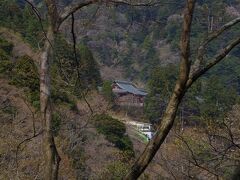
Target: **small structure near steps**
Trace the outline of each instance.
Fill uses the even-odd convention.
[[[152,129],[152,125],[150,123],[146,123],[134,121],[127,121],[126,124],[133,126],[137,131],[146,136],[149,141],[152,137],[153,137],[154,133]]]

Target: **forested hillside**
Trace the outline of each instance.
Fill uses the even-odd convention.
[[[79,18],[76,25],[78,40],[86,42],[93,51],[96,58],[99,62],[112,67],[123,67],[125,72],[124,77],[130,80],[139,79],[142,81],[148,80],[150,73],[149,69],[151,69],[158,65],[174,64],[179,61],[179,44],[181,29],[182,15],[182,11],[184,7],[184,1],[166,3],[169,1],[161,1],[165,6],[155,7],[138,7],[116,6],[112,7],[107,5],[102,7],[94,6],[87,9],[77,15]],[[197,47],[204,36],[214,30],[220,27],[231,19],[235,17],[239,16],[239,1],[198,1],[195,16],[193,22],[192,33],[193,41],[192,46]],[[223,38],[216,46],[209,50],[209,54],[219,49],[224,41]],[[232,32],[224,35],[229,35],[233,33],[239,33],[239,29],[237,26]],[[65,28],[64,31],[68,35],[70,31]],[[239,55],[235,49],[235,55]]]
[[[76,23],[75,27],[77,36],[78,43],[82,42],[88,45],[95,57],[101,65],[109,66],[118,70],[123,68],[123,77],[132,80],[136,80],[147,81],[150,75],[149,69],[153,68],[157,65],[165,66],[167,64],[174,64],[179,61],[179,56],[178,52],[181,29],[182,15],[182,11],[184,7],[184,1],[173,2],[161,1],[165,6],[151,7],[131,7],[122,5],[114,6],[106,4],[103,6],[93,5],[76,14]],[[239,16],[239,2],[236,0],[226,1],[223,0],[219,1],[198,1],[192,29],[193,47],[197,47],[203,37],[212,31],[216,30],[231,19],[235,17]],[[23,11],[23,16],[12,12],[17,9],[13,7],[7,11],[3,12],[7,15],[2,19],[6,21],[6,26],[14,26],[13,21],[10,25],[6,16],[10,17],[13,13],[13,20],[22,26],[16,29],[23,31],[27,39],[32,44],[37,47],[36,39],[31,39],[37,32],[41,33],[41,27],[36,17],[32,16],[33,12],[27,10]],[[209,49],[209,55],[219,49],[228,37],[240,32],[238,26],[229,32],[224,34],[225,37]],[[68,39],[72,43],[71,28],[69,29],[70,19],[68,25],[62,26],[62,31]],[[40,1],[35,1],[36,5],[40,8],[40,12],[44,13],[44,4]],[[62,6],[72,2],[63,0],[59,2]],[[240,56],[237,49],[231,54],[234,56]],[[20,0],[19,3],[23,8],[24,1]],[[23,25],[30,23],[27,28]],[[21,9],[16,11],[20,13]],[[39,41],[42,39],[39,36]]]
[[[236,180],[240,178],[240,60],[240,0],[182,0],[178,1],[166,0],[157,1],[137,0],[105,0],[101,1],[81,0],[0,0],[0,175],[0,179],[139,179],[231,179]],[[144,133],[144,128],[134,127],[130,123],[139,123],[144,126],[151,126],[151,138]],[[126,83],[118,92],[114,92],[116,82]],[[119,98],[126,96],[127,104],[119,105]]]

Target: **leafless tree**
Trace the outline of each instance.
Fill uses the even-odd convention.
[[[182,159],[179,162],[170,160],[168,156],[162,164],[166,164],[170,162],[171,171],[173,171],[181,177],[190,177],[194,179],[198,179],[202,177],[206,177],[210,179],[229,179],[232,174],[231,170],[233,170],[238,167],[240,162],[239,155],[240,151],[239,140],[240,136],[239,135],[238,125],[239,119],[239,106],[235,105],[231,111],[227,115],[221,123],[217,123],[209,125],[205,127],[199,127],[197,131],[190,128],[184,133],[177,130],[179,127],[173,130],[173,136],[176,137],[174,142],[176,146],[177,151],[179,150],[178,158],[175,157],[174,159]],[[182,167],[179,171],[178,167]]]
[[[125,179],[137,179],[143,172],[151,161],[169,133],[173,126],[177,111],[180,104],[184,96],[187,91],[196,80],[217,64],[222,61],[229,52],[240,43],[240,37],[238,37],[228,44],[218,53],[211,59],[209,59],[205,65],[203,61],[206,48],[208,44],[218,37],[224,32],[228,29],[240,22],[240,18],[239,17],[231,21],[218,30],[210,34],[207,38],[203,40],[198,50],[198,54],[197,58],[193,63],[190,59],[190,36],[192,19],[196,2],[196,0],[186,0],[186,6],[184,11],[183,24],[181,38],[180,42],[181,54],[180,52],[181,58],[179,68],[179,76],[172,94],[169,101],[163,117],[158,125],[157,130],[155,135],[148,144],[143,152],[140,156],[135,162],[131,168]]]
[[[222,60],[234,47],[240,43],[240,39],[239,37],[229,44],[207,64],[202,67],[204,51],[209,42],[215,39],[228,29],[240,21],[240,17],[228,23],[218,31],[212,33],[201,45],[198,52],[198,56],[195,62],[191,64],[190,55],[190,38],[191,26],[194,8],[196,1],[194,0],[186,0],[186,7],[184,12],[183,31],[181,37],[181,57],[179,78],[176,84],[162,120],[158,126],[156,134],[146,147],[146,148],[142,154],[133,165],[125,179],[137,179],[144,171],[167,136],[173,125],[178,107],[185,93],[197,79]],[[46,37],[40,59],[40,96],[41,112],[43,131],[43,148],[45,160],[45,175],[44,179],[57,179],[60,157],[56,148],[52,131],[52,107],[50,97],[50,63],[53,56],[53,49],[55,37],[58,32],[61,25],[68,17],[74,17],[73,14],[77,11],[84,7],[97,3],[124,4],[134,6],[155,6],[161,3],[160,1],[150,1],[143,3],[139,1],[108,0],[104,1],[92,0],[86,0],[74,3],[72,3],[60,11],[55,0],[44,0],[47,8],[47,16],[48,26],[47,31],[45,34]],[[39,18],[41,16],[37,13],[36,13]]]
[[[57,2],[54,0],[44,0],[47,8],[47,16],[48,26],[47,31],[45,34],[44,48],[43,46],[40,61],[40,107],[42,123],[43,131],[43,149],[45,161],[45,175],[44,179],[57,179],[58,175],[59,163],[61,159],[56,148],[53,135],[52,128],[52,110],[50,90],[50,63],[53,56],[53,51],[54,41],[57,34],[62,23],[70,16],[74,18],[73,14],[77,11],[84,7],[97,3],[102,3],[121,4],[137,6],[154,6],[160,2],[156,1],[151,1],[144,3],[138,1],[130,2],[132,1],[112,0],[101,1],[97,0],[84,0],[76,3],[72,3],[66,7],[61,11],[57,8]],[[40,15],[34,5],[27,0],[26,1],[32,8],[35,12],[40,21],[41,19]]]

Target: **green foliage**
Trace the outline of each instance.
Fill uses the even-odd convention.
[[[0,23],[1,25],[9,27],[13,29],[20,29],[22,28],[17,28],[19,24],[20,27],[24,19],[21,19],[21,10],[17,4],[14,0],[0,0]]]
[[[52,129],[54,136],[57,136],[61,126],[61,116],[58,112],[54,112],[52,115]]]
[[[129,169],[129,165],[123,162],[119,161],[116,161],[108,165],[101,175],[100,174],[100,179],[104,179],[119,180],[123,179],[123,178],[127,173]]]
[[[17,111],[16,107],[12,106],[13,105],[9,105],[0,110],[3,111],[1,112],[14,116],[15,117]]]
[[[1,125],[3,123],[12,123],[12,122],[14,119],[17,113],[17,111],[16,107],[12,105],[11,101],[8,99],[5,100],[5,101],[0,104],[0,121]]]
[[[89,85],[92,86],[94,88],[96,88],[99,83],[101,83],[101,78],[99,69],[97,64],[94,58],[93,59],[93,55],[89,48],[85,45],[84,44],[80,44],[79,46],[80,60],[81,64],[80,66],[85,70],[83,76],[84,80],[85,78],[89,87]]]
[[[159,66],[155,68],[152,72],[151,76],[149,80],[148,85],[151,94],[159,94],[162,96],[163,100],[168,100],[169,96],[170,98],[170,93],[172,92],[176,79],[178,71],[177,66],[169,65],[171,66],[161,67]]]
[[[145,108],[145,113],[148,119],[149,119],[151,123],[155,123],[159,120],[162,115],[164,108],[164,107],[168,100],[171,94],[174,85],[176,80],[177,68],[173,66],[169,66],[167,67],[157,67],[153,70],[148,82],[149,93],[146,99],[144,110]]]
[[[150,35],[147,35],[144,40],[143,44],[142,45],[144,49],[148,50],[152,47],[153,43],[152,45],[152,40]]]
[[[13,84],[20,87],[28,87],[31,91],[35,91],[39,90],[39,77],[37,68],[34,62],[31,58],[27,56],[24,56],[19,59],[18,59],[14,68],[13,71],[12,82],[11,80],[12,84]]]
[[[13,64],[10,60],[10,58],[7,54],[3,49],[0,49],[0,73],[4,73],[4,72],[8,74],[11,70],[13,66]]]
[[[81,92],[88,89],[95,89],[101,82],[101,78],[98,65],[97,64],[90,50],[87,46],[83,45],[80,45],[76,50],[77,55],[77,59],[75,59],[74,54],[73,47],[69,44],[67,42],[61,35],[58,35],[56,39],[55,46],[55,54],[56,54],[54,62],[55,66],[53,77],[60,77],[59,81],[65,80],[74,88],[70,89],[68,87],[68,91],[73,93],[78,96],[81,97]],[[60,87],[63,85],[62,83]]]
[[[0,49],[1,49],[6,52],[7,55],[10,55],[13,49],[13,44],[4,39],[0,38]]]
[[[33,61],[30,57],[26,56],[21,57],[17,59],[15,63],[11,62],[10,58],[11,52],[13,48],[13,45],[5,40],[0,39],[0,43],[1,41],[2,43],[0,46],[0,73],[2,73],[10,79],[10,83],[17,86],[18,87],[25,88],[25,92],[29,100],[33,105],[35,108],[39,109],[40,106],[39,101],[39,77],[37,68]]]
[[[5,51],[2,49],[0,49],[0,61],[9,61],[10,58],[6,51]]]
[[[42,31],[40,23],[36,16],[33,12],[31,8],[26,4],[25,8],[23,9],[17,4],[15,0],[0,0],[0,25],[14,30],[14,31],[18,32],[23,36],[25,40],[35,48],[37,48],[38,44],[40,41],[42,37],[41,33]],[[44,27],[46,24],[44,21],[43,23]]]
[[[40,87],[39,82],[39,76],[37,68],[34,62],[31,58],[27,56],[22,56],[24,57],[21,57],[17,60],[11,73],[11,84],[12,84],[18,87],[25,88],[25,91],[27,96],[29,100],[34,106],[34,107],[38,109],[40,108],[39,97],[39,91]]]
[[[184,103],[185,108],[193,109],[198,117],[195,116],[194,118],[202,117],[205,119],[214,120],[216,123],[216,120],[221,121],[224,117],[227,112],[231,109],[233,105],[239,102],[239,78],[240,72],[238,66],[238,60],[232,57],[228,57],[225,62],[221,63],[210,72],[196,82],[190,89],[187,93],[183,103]]]
[[[112,143],[118,148],[121,150],[125,151],[129,151],[132,155],[134,153],[133,148],[132,142],[131,141],[126,133],[126,128],[124,124],[118,120],[111,117],[111,116],[104,114],[100,114],[102,115],[97,115],[94,119],[95,123],[95,127],[96,127],[98,132],[104,135],[108,141]]]
[[[78,179],[80,179],[84,177],[84,174],[83,173],[86,168],[86,164],[85,163],[86,159],[85,154],[83,147],[82,147],[79,145],[77,146],[72,150],[71,151],[71,158],[73,158],[72,163],[72,165],[77,172],[76,172]]]
[[[1,42],[3,42],[0,46],[3,49],[0,49],[0,73],[1,73],[8,77],[10,81],[10,83],[18,87],[24,88],[25,92],[26,95],[28,99],[36,109],[40,109],[39,94],[39,77],[38,70],[34,62],[30,57],[26,56],[21,57],[19,58],[14,62],[11,61],[11,52],[13,45],[10,43],[4,40],[0,39]],[[63,102],[67,104],[72,109],[74,109],[75,103],[69,98],[69,94],[68,89],[65,84],[57,83],[55,81],[53,82],[52,91],[52,99],[54,103],[59,103]],[[56,64],[53,64],[52,72],[51,72],[53,79],[54,80],[56,80],[60,78],[55,67],[56,67]]]
[[[21,33],[23,34],[26,41],[31,44],[34,48],[38,47],[38,42],[39,44],[40,40],[42,37],[41,31],[42,31],[40,23],[33,11],[32,12],[31,8],[26,5],[22,13],[22,14],[24,21],[24,31]]]
[[[175,49],[179,48],[179,44],[181,31],[181,23],[178,22],[180,21],[172,21],[170,22],[166,25],[167,40],[171,43],[171,44],[174,49]]]
[[[104,81],[103,84],[102,89],[102,93],[105,98],[110,102],[113,103],[114,99],[114,93],[112,91],[112,85],[111,87],[112,83],[111,81]]]
[[[231,109],[233,105],[239,102],[239,96],[240,76],[239,63],[237,59],[233,56],[226,57],[226,61],[220,64],[214,68],[207,74],[202,78],[195,82],[186,94],[182,103],[182,108],[192,116],[187,118],[195,121],[191,122],[207,123],[207,121],[221,121],[227,112]],[[144,108],[147,118],[153,123],[160,119],[165,108],[165,106],[173,90],[178,72],[177,68],[173,66],[168,66],[164,67],[157,67],[153,70],[148,82],[149,93],[146,99]],[[205,122],[202,119],[208,120]]]
[[[68,154],[68,155],[71,159],[71,164],[75,171],[77,179],[85,179],[87,175],[86,174],[86,162],[87,158],[85,154],[85,151],[83,145],[86,139],[84,139],[86,135],[85,135],[81,133],[76,133],[76,135],[71,136],[70,140],[70,144],[71,145],[67,144],[66,148],[63,149],[64,153]],[[79,136],[80,134],[80,138]]]
[[[231,179],[234,180],[240,180],[240,166],[237,166],[234,170],[234,172]]]
[[[13,46],[13,44],[9,42],[4,39],[0,38],[0,73],[4,73],[9,74],[13,67],[13,63],[10,60],[10,56],[12,52]]]
[[[185,136],[180,138],[182,139],[175,139],[176,144],[178,144],[177,148],[180,149],[183,154],[189,154],[191,158],[191,156],[187,147],[190,147],[192,152],[193,152],[194,156],[198,158],[198,161],[203,163],[204,165],[204,162],[208,162],[212,160],[211,159],[215,158],[215,154],[213,152],[211,148],[211,146],[207,141],[203,140],[204,138],[201,139],[199,138],[194,137],[194,135],[192,136]],[[186,145],[187,143],[187,146]]]
[[[204,105],[200,106],[200,113],[208,117],[220,117],[226,113],[227,111],[231,109],[232,105],[234,105],[236,101],[235,101],[237,97],[236,91],[232,88],[225,88],[223,83],[220,82],[219,77],[213,76],[208,79],[206,83],[205,88],[203,88],[202,93],[204,101]]]

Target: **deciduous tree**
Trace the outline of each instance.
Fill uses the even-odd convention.
[[[162,119],[159,121],[157,129],[155,135],[148,144],[143,152],[137,160],[136,160],[128,174],[125,178],[130,180],[137,179],[141,175],[153,158],[161,146],[171,129],[172,129],[178,108],[184,96],[187,91],[196,80],[217,64],[223,60],[230,51],[240,43],[240,37],[237,37],[234,39],[216,54],[213,58],[208,60],[206,64],[203,62],[205,51],[210,42],[217,38],[224,32],[236,24],[240,22],[240,17],[233,20],[223,26],[218,30],[211,33],[201,44],[198,49],[198,55],[195,61],[193,63],[190,59],[190,41],[191,27],[196,0],[186,0],[186,6],[184,11],[183,20],[182,31],[180,43],[180,47],[181,51],[180,54],[181,58],[179,68],[179,75],[172,94],[170,98]]]
[[[50,78],[50,74],[51,62],[53,58],[53,50],[55,39],[61,25],[67,18],[72,17],[72,21],[74,21],[74,13],[84,7],[97,3],[123,4],[127,5],[140,6],[150,6],[158,4],[158,2],[150,2],[144,3],[136,1],[132,3],[131,1],[113,0],[100,1],[98,0],[85,0],[75,3],[71,3],[60,12],[58,8],[55,0],[44,0],[47,8],[47,19],[48,25],[45,39],[40,60],[40,108],[42,120],[43,132],[43,148],[45,160],[45,175],[44,179],[48,180],[57,179],[58,175],[59,163],[61,159],[56,148],[52,128],[53,125],[52,114],[51,96],[50,91],[51,87]],[[31,2],[27,0],[25,0],[32,8],[36,14],[41,22],[40,14]],[[72,32],[74,38],[74,24],[72,24]],[[74,45],[75,48],[75,42]]]

